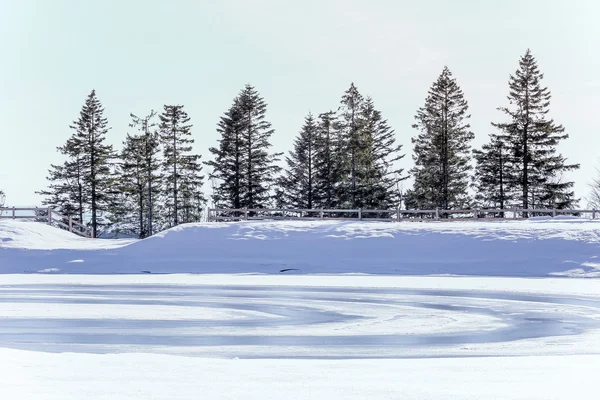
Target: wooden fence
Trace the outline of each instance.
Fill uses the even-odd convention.
[[[75,220],[71,217],[60,214],[50,207],[44,208],[33,207],[31,208],[2,207],[0,210],[0,219],[27,219],[39,222],[44,222],[50,225],[56,226],[83,237],[92,237],[92,233],[89,228]]]
[[[236,209],[228,209],[208,208],[208,222],[225,221],[256,220],[349,220],[372,221],[432,221],[466,219],[474,220],[489,219],[497,220],[502,219],[522,219],[528,217],[546,215],[554,217],[561,215],[579,215],[588,214],[594,220],[600,210],[535,209],[520,209],[516,208],[506,209],[480,209],[446,210],[439,209],[423,210],[405,210],[401,209],[385,210],[351,209],[251,209],[246,208]]]

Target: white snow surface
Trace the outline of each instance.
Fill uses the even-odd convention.
[[[85,239],[40,223],[13,221],[0,221],[0,273],[95,274],[179,273],[346,274],[519,276],[524,277],[564,276],[569,277],[600,277],[600,221],[558,217],[517,221],[405,222],[401,223],[318,221],[290,221],[187,224],[166,231],[145,240]]]
[[[585,356],[446,359],[369,360],[232,360],[203,359],[151,354],[96,355],[92,354],[49,354],[0,349],[0,370],[3,398],[14,400],[94,400],[98,399],[125,400],[199,399],[206,400],[266,400],[297,399],[358,400],[367,399],[390,400],[404,399],[417,400],[471,400],[492,399],[515,400],[597,400],[597,372],[600,362],[599,356]]]

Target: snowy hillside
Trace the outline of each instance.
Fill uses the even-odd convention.
[[[393,223],[321,221],[313,222],[249,222],[214,224],[194,224],[177,227],[145,240],[95,240],[80,238],[63,231],[38,223],[13,221],[0,221],[0,273],[22,273],[26,272],[107,274],[112,273],[327,273],[352,273],[414,275],[440,274],[537,277],[550,276],[600,277],[600,223],[584,220],[562,219],[539,219],[530,221],[485,222]]]

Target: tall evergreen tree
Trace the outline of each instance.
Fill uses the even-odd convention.
[[[576,202],[573,191],[573,182],[562,180],[563,173],[579,168],[579,164],[568,164],[563,156],[557,153],[557,147],[560,141],[568,138],[564,128],[547,117],[549,110],[551,94],[547,87],[543,87],[541,83],[543,76],[532,53],[528,50],[519,62],[519,69],[509,78],[509,94],[508,99],[511,106],[498,109],[508,116],[509,121],[492,124],[500,131],[499,137],[510,149],[515,162],[515,169],[512,182],[519,190],[520,200],[524,209],[535,207],[548,207],[565,208],[572,207]]]
[[[364,144],[361,140],[362,126],[361,112],[364,104],[364,99],[353,82],[349,89],[343,94],[338,111],[337,126],[337,138],[339,145],[340,157],[338,158],[339,176],[340,180],[337,186],[337,196],[340,207],[356,208],[361,206],[357,189],[359,164],[360,163]]]
[[[514,199],[513,174],[514,169],[512,157],[508,147],[505,144],[497,135],[490,135],[490,142],[483,145],[481,150],[474,150],[473,152],[476,163],[474,178],[476,193],[475,200],[482,206],[486,207],[504,209],[510,206]]]
[[[118,178],[118,185],[120,201],[114,211],[115,217],[115,221],[118,226],[118,231],[134,235],[140,238],[149,237],[149,232],[146,217],[146,186],[145,161],[143,155],[143,138],[137,135],[133,136],[127,134],[120,156],[120,161],[117,172]]]
[[[397,168],[397,162],[405,155],[401,155],[401,146],[396,145],[393,131],[382,116],[380,111],[375,108],[373,101],[370,97],[364,98],[353,83],[343,95],[335,124],[334,148],[332,160],[336,204],[340,207],[381,209],[390,207],[395,208],[400,200],[398,186],[399,180],[406,179],[402,176],[402,169]]]
[[[138,128],[140,132],[139,138],[140,142],[138,149],[141,153],[144,178],[146,210],[146,231],[143,233],[149,236],[156,232],[156,228],[154,224],[155,211],[157,210],[159,196],[162,194],[162,183],[160,151],[160,142],[154,119],[156,112],[152,110],[146,117],[139,117],[130,113],[132,120],[130,126]]]
[[[283,189],[282,196],[285,204],[293,208],[302,209],[313,209],[315,205],[321,203],[317,193],[316,184],[316,155],[318,143],[317,142],[317,125],[313,116],[309,113],[305,118],[304,124],[294,143],[294,148],[286,159],[287,168],[279,186]]]
[[[277,174],[282,169],[276,164],[282,155],[281,153],[268,153],[271,146],[270,138],[274,132],[270,123],[266,119],[266,112],[267,104],[253,86],[247,84],[239,96],[239,106],[242,119],[242,134],[246,155],[246,187],[244,203],[249,208],[263,208],[271,201],[273,196],[271,190]]]
[[[78,119],[69,127],[75,131],[70,139],[58,150],[68,158],[62,166],[52,165],[48,178],[51,183],[48,189],[39,193],[46,196],[44,204],[56,206],[68,215],[76,214],[79,220],[83,220],[83,213],[89,211],[91,215],[90,223],[93,237],[97,236],[99,227],[105,224],[105,219],[101,220],[101,216],[110,211],[114,198],[115,192],[113,187],[114,179],[111,169],[114,152],[112,146],[104,143],[108,129],[108,124],[103,115],[104,109],[93,89],[85,101]]]
[[[282,154],[269,152],[270,138],[274,131],[266,118],[266,112],[267,104],[253,86],[247,85],[234,100],[233,104],[221,119],[218,126],[218,130],[221,135],[219,148],[210,148],[216,159],[206,163],[213,168],[211,176],[219,181],[213,199],[218,206],[238,208],[244,207],[251,208],[265,208],[273,199],[272,187],[276,178],[276,174],[282,169],[276,164]]]
[[[420,131],[419,135],[412,139],[414,146],[413,158],[416,165],[411,171],[415,181],[413,189],[407,197],[407,206],[414,208],[439,208],[448,209],[467,205],[469,201],[467,191],[469,183],[469,177],[471,152],[470,143],[474,136],[467,121],[471,116],[467,114],[468,105],[461,90],[448,68],[444,67],[442,73],[429,90],[425,105],[417,111],[416,117],[417,123],[412,126]]]
[[[341,161],[343,154],[339,151],[340,145],[337,140],[336,130],[337,120],[335,112],[330,111],[325,113],[320,114],[316,123],[316,130],[315,145],[316,151],[314,157],[315,181],[314,185],[316,202],[314,206],[324,208],[334,208],[338,206],[337,187],[340,181],[340,173]]]
[[[203,177],[201,171],[200,156],[191,153],[194,141],[191,137],[191,131],[190,118],[181,105],[165,105],[163,111],[160,115],[159,137],[163,150],[164,157],[163,162],[163,171],[165,183],[165,206],[168,218],[172,222],[171,226],[175,226],[182,222],[191,222],[197,218],[199,210],[193,213],[189,212],[191,208],[200,208],[203,201],[202,192]]]
[[[357,172],[358,182],[357,192],[360,198],[359,205],[365,208],[376,209],[387,209],[397,207],[400,200],[400,194],[398,185],[400,181],[406,179],[402,174],[403,170],[397,166],[397,162],[405,156],[401,152],[402,146],[396,144],[394,132],[389,126],[387,120],[383,119],[381,112],[376,110],[372,99],[367,97],[361,110],[362,130],[359,136],[359,160]]]
[[[36,193],[46,197],[41,201],[43,205],[50,206],[62,214],[69,217],[82,224],[84,223],[84,213],[86,212],[89,200],[87,191],[84,191],[84,168],[83,159],[78,141],[71,136],[64,145],[57,148],[58,152],[67,157],[62,165],[52,165],[48,172],[47,178],[50,183],[47,189],[36,192]]]
[[[78,120],[70,127],[75,130],[74,136],[75,146],[80,148],[81,159],[83,163],[83,174],[84,188],[88,193],[90,205],[92,236],[96,237],[99,226],[105,224],[98,219],[102,214],[109,212],[114,198],[113,184],[114,180],[111,168],[111,164],[115,156],[112,145],[105,144],[106,134],[109,130],[107,120],[104,116],[104,109],[93,89],[83,106]]]
[[[217,131],[221,136],[219,140],[219,148],[212,147],[208,150],[214,155],[214,160],[207,161],[205,164],[212,168],[210,178],[213,183],[213,192],[212,197],[216,207],[225,208],[239,209],[243,207],[242,202],[243,194],[245,189],[244,178],[245,155],[244,144],[242,136],[242,119],[241,110],[239,106],[239,98],[236,98],[230,108],[219,121]]]

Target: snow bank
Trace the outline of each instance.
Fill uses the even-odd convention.
[[[545,276],[600,277],[600,238],[598,234],[600,222],[561,219],[555,220],[480,222],[398,223],[322,221],[291,221],[188,224],[172,229],[145,240],[95,240],[79,238],[66,232],[39,223],[11,221],[0,222],[0,273],[36,272],[109,274],[116,273],[298,273],[353,273],[411,275],[457,275],[541,277]]]
[[[285,399],[443,399],[470,400],[492,398],[517,400],[597,399],[597,370],[600,360],[598,356],[455,358],[443,359],[353,360],[246,360],[208,359],[148,354],[120,354],[108,355],[63,353],[55,354],[0,349],[0,374],[3,378],[3,394],[9,399],[125,399],[132,400],[200,398],[205,399]]]

